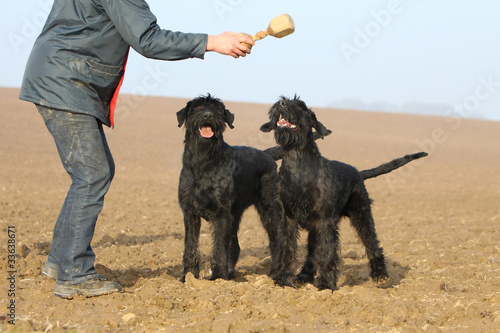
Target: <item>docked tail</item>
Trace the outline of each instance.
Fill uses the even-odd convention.
[[[272,158],[276,161],[283,159],[284,155],[283,147],[279,146],[274,146],[263,151],[267,153],[272,156]],[[315,140],[319,140],[317,139],[321,138],[320,134],[316,132],[313,133],[313,139]],[[327,130],[326,134],[324,135],[326,136],[330,135],[332,132],[331,130]]]
[[[425,152],[418,152],[420,153],[410,154],[400,158],[395,159],[387,163],[385,163],[375,168],[364,170],[360,172],[363,177],[363,179],[367,179],[379,176],[390,172],[405,165],[410,162],[416,159],[418,159],[429,155]]]

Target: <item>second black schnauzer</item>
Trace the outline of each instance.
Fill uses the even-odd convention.
[[[210,280],[220,279],[234,279],[236,265],[240,252],[237,233],[243,212],[251,205],[255,206],[268,235],[271,255],[271,274],[277,269],[276,257],[278,224],[282,222],[282,207],[277,195],[278,176],[276,163],[271,155],[254,148],[242,146],[231,146],[224,142],[223,135],[226,125],[233,129],[234,115],[228,111],[222,102],[209,94],[189,101],[185,108],[177,112],[178,126],[185,125],[185,143],[178,191],[179,203],[184,215],[185,233],[185,249],[183,259],[184,270],[181,281],[185,281],[186,274],[191,271],[195,277],[199,278],[200,253],[198,247],[201,223],[201,218],[211,222],[213,229],[213,244]]]
[[[279,172],[279,195],[284,207],[285,219],[284,229],[279,232],[284,247],[280,251],[278,272],[273,277],[278,284],[283,285],[294,286],[298,283],[314,283],[320,289],[335,289],[339,274],[340,248],[338,225],[342,217],[349,217],[351,223],[365,247],[370,267],[370,275],[376,283],[383,284],[390,280],[388,274],[382,249],[377,238],[371,210],[371,201],[364,184],[364,179],[374,177],[391,171],[413,160],[428,155],[424,153],[412,154],[390,162],[373,169],[359,172],[354,167],[341,162],[328,160],[321,155],[313,137],[313,128],[321,135],[325,135],[328,131],[317,119],[314,113],[299,98],[289,99],[283,97],[280,101],[274,104],[269,112],[270,122],[262,125],[261,130],[267,132],[273,130],[277,143],[284,148],[284,156]],[[296,258],[298,231],[298,226],[308,230],[307,258],[299,274],[295,276],[293,269]],[[315,281],[316,270],[320,273]]]

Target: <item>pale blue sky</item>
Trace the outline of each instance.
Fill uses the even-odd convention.
[[[274,103],[280,95],[300,95],[311,107],[348,107],[389,111],[416,112],[500,120],[500,2],[492,0],[467,1],[463,0],[316,0],[311,1],[283,0],[187,0],[181,1],[149,0],[150,5],[161,27],[170,30],[216,34],[228,30],[253,34],[266,28],[271,18],[287,12],[294,18],[296,33],[282,39],[269,37],[257,42],[251,55],[245,58],[235,59],[210,53],[202,60],[195,59],[173,62],[165,62],[146,59],[134,53],[130,57],[122,92],[129,93],[190,98],[209,92],[227,101]],[[23,0],[3,3],[4,14],[0,23],[2,40],[0,86],[19,87],[26,60],[51,6],[52,0]]]

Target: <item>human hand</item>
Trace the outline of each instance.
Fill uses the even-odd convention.
[[[253,46],[255,43],[252,39],[247,36],[241,35],[234,32],[225,32],[214,36],[209,34],[208,38],[206,50],[209,51],[214,51],[221,54],[225,55],[229,55],[235,58],[244,57],[251,52],[250,48],[242,43],[246,43]]]

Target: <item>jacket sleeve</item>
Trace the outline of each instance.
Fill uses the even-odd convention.
[[[139,53],[146,57],[150,58],[166,60],[178,60],[195,57],[203,59],[205,53],[208,38],[207,34],[198,34],[177,32],[161,29],[157,23],[157,18],[151,11],[148,4],[143,0],[101,0],[102,6],[124,40]]]

